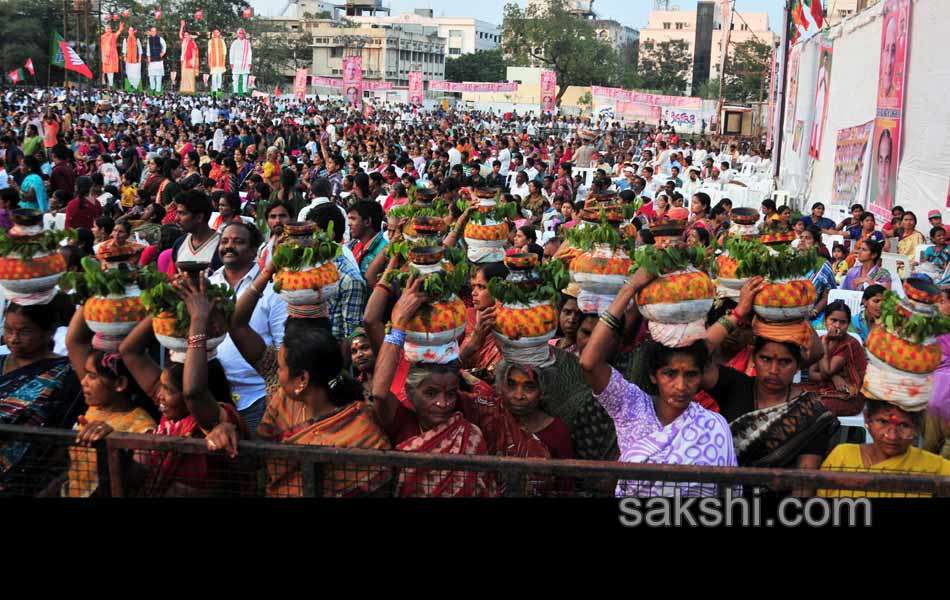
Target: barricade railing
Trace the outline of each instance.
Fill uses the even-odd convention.
[[[847,493],[950,496],[950,477],[894,472],[854,472],[767,468],[737,468],[568,460],[525,459],[493,456],[457,455],[374,450],[246,441],[238,442],[238,456],[233,460],[209,450],[204,439],[114,432],[91,448],[75,446],[76,431],[17,426],[0,425],[0,448],[7,457],[12,450],[21,457],[0,479],[0,496],[83,496],[95,491],[95,496],[114,497],[145,496],[399,497],[472,496],[539,497],[612,497],[618,484],[629,495],[672,495],[677,488],[682,495],[721,495],[728,489],[747,495],[755,490],[780,494],[825,490],[830,496]]]

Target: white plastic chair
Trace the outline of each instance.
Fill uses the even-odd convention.
[[[778,207],[788,204],[790,197],[790,193],[786,190],[774,190],[771,196],[775,203],[777,208]]]
[[[833,248],[835,243],[842,244],[843,246],[844,240],[844,235],[824,235],[823,238],[825,244],[829,249]]]
[[[829,291],[828,300],[829,304],[835,301],[843,301],[850,309],[853,315],[858,314],[861,310],[861,304],[863,293],[864,292],[839,289],[833,289]]]
[[[865,434],[865,443],[873,443],[873,440],[867,430],[863,414],[844,417],[838,417],[839,423],[842,427],[859,428],[863,430]]]

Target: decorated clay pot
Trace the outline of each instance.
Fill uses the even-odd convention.
[[[687,226],[687,220],[666,220],[658,223],[654,226],[650,230],[654,237],[654,246],[658,249],[662,249],[672,245],[683,240],[683,234]]]
[[[613,249],[607,244],[596,244],[591,250],[581,253],[571,262],[570,271],[572,280],[578,283],[583,290],[594,293],[608,295],[616,295],[627,280],[631,262],[624,249]]]
[[[757,315],[765,321],[774,322],[782,322],[803,320],[809,317],[817,298],[817,294],[814,286],[809,279],[793,279],[767,282],[753,301],[753,307]]]
[[[275,275],[275,283],[280,287],[279,296],[289,305],[301,306],[322,304],[336,297],[340,276],[338,269],[333,262],[327,262],[320,265],[299,270],[282,269]]]
[[[301,247],[308,247],[312,246],[314,242],[313,237],[317,230],[316,224],[308,221],[288,222],[284,227],[284,232],[289,236],[287,241]]]
[[[426,309],[418,311],[411,321],[407,324],[405,332],[407,342],[423,346],[437,346],[449,343],[456,339],[464,332],[466,324],[466,312],[464,303],[457,296],[452,296],[448,301],[426,304]]]
[[[170,312],[165,312],[153,318],[152,323],[153,331],[160,344],[171,352],[173,362],[184,362],[184,356],[188,348],[188,331],[179,325],[175,315]],[[210,361],[215,357],[217,347],[225,340],[227,331],[224,318],[217,319],[213,318],[209,322],[209,327],[206,341],[207,357]]]
[[[674,324],[684,324],[704,319],[712,306],[715,296],[715,285],[706,273],[691,268],[691,269],[671,273],[655,279],[641,290],[637,296],[637,304],[642,315],[651,322]]]
[[[556,332],[558,323],[558,308],[549,302],[538,301],[527,304],[511,303],[496,303],[495,324],[494,330],[496,335],[500,334],[504,343],[516,347],[527,347],[545,344],[553,337]]]
[[[750,278],[739,278],[737,275],[739,264],[737,260],[729,255],[727,251],[716,258],[717,274],[718,272],[717,280],[719,284],[726,288],[739,291]]]
[[[446,225],[443,218],[431,216],[416,216],[403,226],[403,232],[405,236],[414,238],[421,237],[442,237],[446,230]]]
[[[92,297],[87,299],[83,306],[83,314],[90,330],[97,334],[114,337],[125,337],[147,314],[139,298],[140,290],[135,286],[129,286],[124,295],[111,295],[104,297]]]
[[[36,209],[20,208],[11,211],[11,219],[14,224],[21,227],[33,227],[42,226],[42,221],[43,213]]]
[[[925,374],[933,371],[939,366],[942,356],[939,344],[934,342],[917,345],[889,332],[884,327],[874,327],[866,340],[866,347],[869,352],[885,363],[898,370],[918,374]]]
[[[752,226],[758,222],[760,217],[758,210],[750,207],[739,207],[733,209],[730,221],[733,225]]]
[[[415,199],[415,203],[423,205],[430,205],[434,201],[437,196],[437,191],[427,188],[419,188],[414,191]]]
[[[777,245],[790,244],[797,238],[797,234],[793,231],[788,232],[774,233],[768,233],[760,236],[760,240],[763,244],[770,245]]]
[[[417,246],[409,250],[409,261],[416,266],[424,266],[441,264],[445,251],[444,247],[440,246]]]
[[[474,190],[474,195],[481,200],[495,200],[497,193],[497,188],[489,187],[481,187]]]
[[[9,292],[16,294],[33,294],[48,291],[55,287],[60,277],[66,270],[66,262],[62,255],[57,252],[50,253],[40,252],[29,258],[23,258],[12,255],[0,257],[0,285]]]

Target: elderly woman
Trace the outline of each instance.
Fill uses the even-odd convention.
[[[601,316],[581,356],[581,366],[584,377],[601,403],[615,422],[622,461],[627,462],[694,465],[699,466],[737,466],[736,456],[727,422],[722,416],[704,409],[693,400],[699,390],[709,358],[705,344],[699,342],[684,348],[667,348],[655,343],[648,354],[650,379],[659,389],[655,398],[627,380],[605,360],[623,330],[621,320],[628,306],[637,294],[650,280],[651,276],[641,269],[623,287],[605,314]],[[616,495],[671,496],[677,489],[684,494],[708,496],[718,493],[715,485],[678,484],[667,486],[659,482],[622,481],[617,486]]]
[[[930,452],[912,447],[922,428],[924,411],[909,411],[897,403],[868,399],[864,413],[865,423],[874,443],[868,444],[842,444],[836,447],[822,463],[821,470],[832,470],[875,473],[886,472],[921,474],[945,477],[950,475],[950,461]],[[817,494],[822,497],[918,497],[921,495],[893,492],[870,492],[855,490],[836,490],[820,489]]]

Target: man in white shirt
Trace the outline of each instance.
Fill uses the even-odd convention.
[[[192,126],[199,125],[204,123],[204,116],[199,106],[197,104],[192,107],[190,117]]]
[[[700,168],[694,165],[688,168],[687,173],[687,178],[683,183],[681,192],[685,198],[690,198],[702,187],[702,182],[699,178]]]
[[[241,222],[236,222],[224,227],[219,245],[219,252],[224,265],[210,277],[210,284],[227,284],[235,293],[237,299],[247,292],[261,296],[250,319],[250,327],[259,334],[267,346],[281,346],[284,334],[284,327],[287,317],[286,303],[273,290],[273,285],[269,282],[263,291],[252,286],[260,271],[255,258],[257,249],[261,242],[261,233]],[[217,357],[224,369],[233,392],[238,396],[236,407],[251,433],[255,433],[267,404],[265,382],[251,365],[246,362],[228,335],[225,340],[217,349]]]
[[[315,198],[306,206],[300,210],[297,219],[299,221],[307,221],[311,210],[319,205],[332,203],[329,197],[331,194],[331,187],[330,182],[327,178],[321,177],[316,179],[313,185],[313,191]],[[344,241],[348,242],[350,238],[349,228],[346,211],[341,206],[336,205],[343,217],[345,225],[344,236]]]
[[[500,149],[498,155],[498,159],[501,163],[500,173],[502,176],[506,176],[510,173],[511,152],[508,146],[508,140],[501,141]]]
[[[2,163],[0,163],[0,190],[5,189],[9,187],[9,179],[8,174],[5,169]]]
[[[697,144],[697,148],[693,151],[692,156],[692,165],[702,165],[706,158],[708,153],[705,148],[705,145],[703,141],[699,141]]]
[[[449,159],[449,166],[452,167],[456,165],[461,163],[462,158],[461,153],[456,147],[449,142],[446,142],[443,148],[447,152]]]

